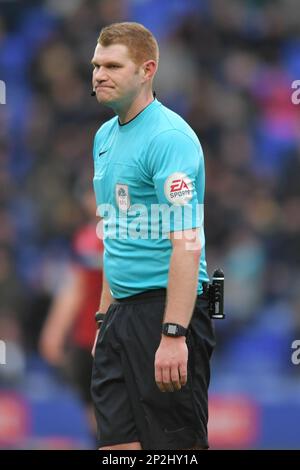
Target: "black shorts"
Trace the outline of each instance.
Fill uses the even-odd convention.
[[[187,336],[188,354],[188,383],[178,391],[161,393],[155,382],[154,367],[155,354],[161,339],[161,328],[165,306],[165,290],[161,289],[133,296],[111,304],[100,329],[93,366],[91,391],[95,409],[98,428],[98,447],[140,441],[143,449],[186,449],[196,446],[208,448],[207,433],[208,409],[208,389],[210,377],[210,367],[209,362],[215,343],[214,329],[208,311],[208,295],[204,294],[198,296]]]

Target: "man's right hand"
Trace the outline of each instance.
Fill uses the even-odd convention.
[[[95,351],[97,342],[98,336],[100,329],[101,328],[98,328],[96,333],[95,338],[94,344],[91,352],[93,359],[95,356]]]

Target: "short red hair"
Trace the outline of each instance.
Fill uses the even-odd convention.
[[[139,66],[148,60],[155,60],[158,64],[159,56],[159,49],[157,41],[151,32],[141,24],[133,22],[123,22],[121,23],[114,23],[108,26],[104,27],[101,31],[98,39],[98,43],[103,46],[106,47],[113,44],[121,44],[127,46],[131,59]]]

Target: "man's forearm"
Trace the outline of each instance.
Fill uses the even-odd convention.
[[[169,274],[167,297],[167,304],[163,322],[173,323],[177,323],[185,327],[187,327],[191,319],[197,294],[200,251],[188,251],[183,246],[174,248],[171,256]]]
[[[101,296],[99,308],[99,311],[103,313],[106,313],[110,305],[113,301],[114,300],[112,296],[111,295],[109,285],[106,279],[104,271],[103,272],[103,280]]]

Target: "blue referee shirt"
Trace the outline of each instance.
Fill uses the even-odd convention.
[[[201,251],[199,274],[198,294],[202,292],[202,281],[208,282],[205,254],[205,241],[203,223],[203,209],[205,182],[205,174],[203,153],[197,136],[187,123],[178,115],[161,104],[157,99],[150,104],[128,123],[121,125],[117,116],[102,125],[95,135],[94,146],[94,187],[99,216],[103,217],[104,243],[104,270],[113,298],[122,298],[148,290],[167,287],[170,260],[172,245],[167,233],[192,228],[200,227]]]

